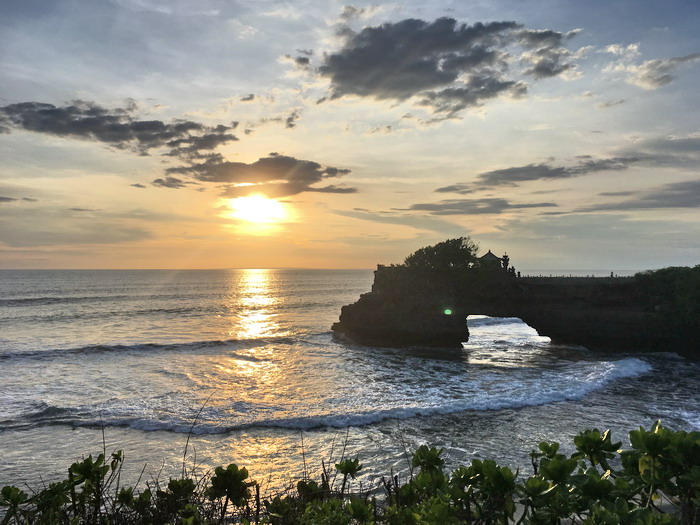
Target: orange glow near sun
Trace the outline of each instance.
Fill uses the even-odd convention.
[[[227,205],[231,211],[226,214],[230,217],[258,224],[269,224],[283,222],[290,216],[284,204],[276,200],[268,198],[262,195],[253,195],[246,197],[240,197],[227,200]]]

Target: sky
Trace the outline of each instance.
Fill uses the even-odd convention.
[[[455,237],[470,236],[485,251],[508,255],[517,269],[622,271],[700,264],[700,4],[695,0],[490,0],[367,2],[245,0],[2,0],[0,14],[0,268],[368,268],[401,261],[418,248]]]

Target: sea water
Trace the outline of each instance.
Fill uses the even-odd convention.
[[[555,345],[518,319],[469,316],[470,339],[460,350],[415,348],[401,349],[365,347],[334,339],[330,327],[343,307],[371,289],[372,271],[282,270],[120,271],[0,271],[0,484],[36,484],[64,477],[69,464],[87,455],[123,449],[126,457],[125,479],[178,476],[183,467],[205,469],[234,462],[247,468],[266,490],[274,491],[345,456],[359,457],[366,466],[363,484],[372,485],[383,474],[407,472],[409,452],[424,443],[444,448],[449,467],[488,457],[511,466],[528,466],[528,452],[542,440],[566,441],[585,428],[613,428],[614,438],[625,440],[625,431],[660,420],[673,428],[700,429],[700,366],[675,354],[672,346],[659,353],[593,353],[582,347]]]

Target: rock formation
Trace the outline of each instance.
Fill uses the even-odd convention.
[[[700,267],[668,270],[688,272],[677,274],[650,274],[624,278],[609,278],[519,277],[498,268],[478,268],[456,271],[437,271],[398,266],[380,266],[376,269],[372,292],[362,295],[357,302],[342,308],[339,321],[331,329],[357,343],[372,346],[425,346],[460,347],[469,337],[466,316],[474,314],[502,317],[518,317],[554,342],[579,345],[598,350],[644,350],[700,353],[700,320],[696,314],[700,299],[700,288],[697,284]],[[692,304],[688,308],[686,300],[677,296],[677,288],[687,288],[688,276],[694,279],[688,293]],[[669,275],[674,278],[673,285],[662,285],[670,279]]]

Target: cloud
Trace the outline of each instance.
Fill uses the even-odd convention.
[[[48,246],[79,244],[107,244],[139,241],[152,238],[152,234],[146,230],[123,222],[102,217],[97,218],[92,214],[88,213],[96,210],[78,209],[34,208],[32,212],[32,220],[27,220],[26,209],[7,207],[0,209],[0,243],[13,247]]]
[[[264,117],[259,119],[257,123],[248,123],[252,128],[270,123],[277,123],[284,124],[287,129],[295,128],[297,122],[301,117],[301,110],[297,108],[292,110],[290,113],[285,116]],[[252,129],[246,129],[243,133],[248,134],[252,132]]]
[[[587,155],[575,156],[576,162],[570,165],[555,165],[548,163],[531,164],[500,169],[481,173],[477,175],[474,182],[459,182],[437,188],[435,193],[453,193],[464,195],[486,190],[496,186],[516,186],[521,183],[538,180],[557,180],[583,176],[596,173],[622,171],[637,165],[644,166],[683,168],[695,170],[700,159],[700,135],[680,136],[682,137],[659,137],[637,141],[627,148],[618,151],[618,156],[600,159]]]
[[[433,191],[440,193],[451,193],[466,194],[473,193],[478,190],[473,186],[467,183],[458,183],[447,186],[438,188]]]
[[[419,104],[430,108],[432,112],[453,117],[466,108],[482,105],[484,101],[502,95],[523,96],[528,86],[522,81],[507,76],[512,58],[510,52],[515,45],[524,50],[520,58],[527,66],[526,74],[539,78],[555,76],[572,67],[568,60],[570,53],[560,45],[574,33],[564,34],[548,30],[540,31],[521,29],[520,25],[511,21],[479,23],[473,25],[459,24],[454,18],[440,18],[432,22],[410,19],[365,28],[357,33],[345,26],[342,33],[347,36],[346,44],[338,51],[325,55],[323,63],[318,70],[319,74],[330,79],[330,99],[353,95],[384,100],[404,101],[416,96]]]
[[[38,199],[26,197],[17,198],[13,197],[0,196],[0,203],[19,202],[38,202]]]
[[[522,182],[544,179],[561,179],[575,177],[603,171],[619,171],[627,169],[633,164],[640,161],[641,157],[633,156],[624,156],[604,159],[594,159],[583,156],[575,166],[554,166],[547,164],[533,164],[490,171],[482,173],[477,177],[478,182],[491,186],[498,185],[515,185]]]
[[[125,108],[108,109],[91,102],[77,100],[70,105],[58,107],[51,104],[36,102],[25,102],[8,105],[0,108],[0,131],[8,132],[17,129],[68,138],[96,141],[118,149],[132,150],[146,156],[150,150],[164,148],[168,150],[168,155],[189,158],[196,158],[202,150],[210,151],[222,144],[238,140],[236,136],[229,132],[236,128],[237,122],[229,126],[220,125],[211,127],[189,120],[174,120],[168,123],[158,120],[138,120],[132,115],[136,110],[136,105],[131,103]]]
[[[633,43],[625,46],[618,44],[613,44],[606,47],[603,51],[609,53],[621,56],[630,59],[640,56],[639,47],[639,43]]]
[[[298,56],[294,58],[294,63],[298,66],[303,68],[307,68],[310,64],[310,60],[309,56]]]
[[[625,99],[619,99],[617,100],[613,100],[600,103],[596,105],[596,108],[601,110],[610,108],[615,106],[620,105],[625,103]]]
[[[134,184],[129,185],[136,188],[140,188],[142,189],[146,188],[146,186],[142,184],[138,183],[134,183]]]
[[[447,88],[440,91],[432,91],[425,93],[424,99],[420,100],[419,105],[431,107],[435,113],[443,113],[451,117],[455,117],[463,110],[469,107],[478,106],[485,100],[496,97],[504,91],[510,91],[512,96],[517,97],[524,95],[528,90],[523,82],[505,81],[494,77],[474,75],[467,80],[464,86],[459,88]]]
[[[639,192],[633,191],[617,191],[615,192],[602,192],[597,194],[600,196],[614,197],[625,196],[630,196],[635,194]]]
[[[152,181],[152,185],[166,188],[177,189],[187,187],[188,184],[192,184],[191,182],[187,182],[175,177],[167,176],[164,178],[159,178]]]
[[[180,189],[200,182],[239,183],[254,184],[254,191],[264,191],[269,197],[294,195],[305,191],[342,194],[357,192],[355,188],[332,185],[317,186],[325,179],[348,174],[348,170],[274,154],[250,164],[226,161],[223,156],[215,151],[218,146],[238,140],[231,132],[238,124],[210,126],[187,120],[177,120],[167,123],[157,120],[137,120],[133,115],[137,106],[131,102],[126,108],[106,109],[91,102],[75,101],[72,105],[59,107],[49,104],[33,102],[13,104],[0,108],[0,129],[6,132],[18,129],[73,139],[96,141],[118,149],[133,151],[146,156],[153,149],[165,149],[164,154],[185,161],[182,165],[166,169],[164,177],[156,178],[151,184],[161,188]],[[295,109],[284,118],[276,118],[288,128],[294,128],[301,115],[300,109]],[[249,188],[232,186],[224,189],[226,195],[249,193]],[[133,187],[144,188],[143,184],[132,184]]]
[[[293,157],[272,153],[251,163],[225,161],[220,159],[208,160],[202,163],[167,169],[169,173],[188,176],[200,182],[208,182],[230,184],[225,188],[224,194],[229,197],[246,195],[261,192],[270,197],[282,197],[307,192],[338,193],[355,193],[357,189],[333,185],[313,186],[318,183],[347,174],[351,170],[328,166],[323,166],[317,162],[297,159]],[[177,183],[184,184],[181,179],[175,179]]]
[[[657,89],[672,82],[675,78],[674,74],[682,65],[695,63],[700,61],[700,53],[693,54],[665,59],[654,59],[645,61],[640,64],[629,63],[630,55],[624,55],[623,59],[615,63],[610,64],[603,70],[609,72],[617,72],[625,74],[627,83],[649,90]]]
[[[345,5],[340,17],[343,20],[349,21],[360,17],[366,12],[366,8],[358,8],[354,6],[350,5]]]
[[[288,128],[292,128],[296,127],[296,122],[300,117],[300,111],[298,110],[293,110],[287,117],[285,120],[285,127]]]
[[[524,29],[516,33],[516,37],[521,45],[528,51],[522,57],[529,65],[526,73],[539,79],[553,77],[563,73],[573,67],[569,60],[572,56],[570,51],[562,46],[563,42],[577,34],[577,29],[565,34],[550,30],[534,30]]]
[[[408,209],[410,211],[424,211],[436,215],[470,215],[493,214],[499,214],[506,211],[520,209],[557,207],[557,205],[551,202],[514,204],[505,199],[499,198],[483,198],[481,199],[453,199],[443,200],[436,203],[424,203],[411,205]]]
[[[336,210],[334,213],[341,216],[374,222],[385,224],[392,224],[410,227],[418,230],[422,230],[439,232],[444,235],[458,235],[463,234],[464,230],[462,226],[454,224],[450,222],[426,215],[386,213],[373,212],[365,209],[357,208],[353,210]]]
[[[250,94],[249,94],[240,98],[240,101],[243,102],[253,101],[255,99],[255,95],[252,93]]]
[[[695,160],[700,160],[700,135],[694,134],[695,135],[662,137],[653,138],[638,142],[633,147],[657,156],[665,156],[669,155],[681,159],[686,159],[691,158]]]
[[[604,211],[627,211],[647,209],[692,208],[700,208],[700,179],[662,185],[649,191],[641,192],[619,192],[599,195],[617,196],[638,195],[633,198],[619,202],[599,204],[575,210],[579,212]]]

